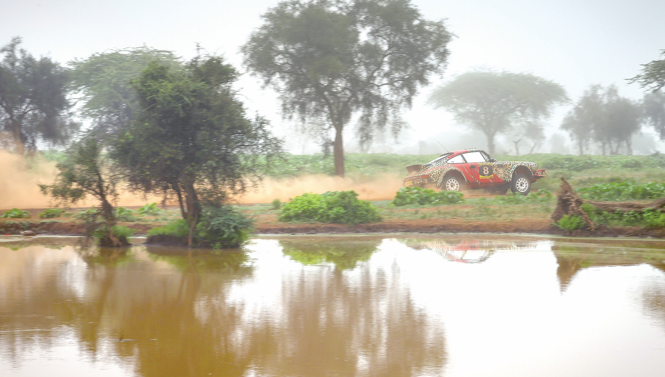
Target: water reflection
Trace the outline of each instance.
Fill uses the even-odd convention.
[[[196,252],[167,248],[135,247],[127,250],[77,249],[65,240],[0,243],[0,376],[66,375],[157,376],[520,376],[547,375],[660,376],[665,364],[665,246],[656,243],[558,239],[548,240],[508,237],[446,236],[398,240],[376,237],[284,238],[277,240],[258,240],[248,248],[221,252]]]

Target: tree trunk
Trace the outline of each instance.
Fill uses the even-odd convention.
[[[187,219],[189,226],[188,247],[192,248],[194,232],[200,216],[201,210],[201,206],[195,189],[193,183],[186,183],[185,186],[185,199],[187,210]]]
[[[495,135],[494,134],[486,133],[486,135],[488,146],[488,151],[490,155],[494,155],[495,151],[495,146],[494,139]]]
[[[340,126],[335,128],[336,130],[336,134],[334,142],[334,157],[335,175],[340,177],[344,177],[345,173],[344,156],[343,137],[342,132],[344,127]]]
[[[519,149],[519,142],[523,139],[521,138],[516,141],[513,141],[514,145],[515,145],[516,155],[517,156],[521,155],[520,154]]]
[[[627,155],[633,155],[632,144],[632,135],[629,135],[625,141],[627,150]]]

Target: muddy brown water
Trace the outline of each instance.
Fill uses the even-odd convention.
[[[243,250],[186,254],[184,250],[135,246],[125,253],[77,247],[71,238],[34,238],[0,237],[0,376],[501,376],[663,376],[665,369],[665,243],[656,241],[471,235],[401,236],[272,237],[256,239]]]

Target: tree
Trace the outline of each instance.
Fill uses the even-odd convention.
[[[645,94],[643,101],[644,116],[647,124],[654,128],[659,134],[661,140],[665,140],[665,93],[659,92]]]
[[[232,90],[231,85],[237,78],[237,72],[217,56],[202,57],[198,56],[180,70],[152,62],[133,84],[138,94],[140,110],[135,121],[121,133],[114,143],[113,156],[126,171],[131,189],[148,193],[174,194],[180,206],[182,217],[188,222],[190,230],[188,243],[191,247],[195,227],[201,218],[202,202],[217,204],[224,202],[227,195],[243,192],[249,186],[257,183],[263,173],[262,169],[281,153],[281,141],[272,136],[267,127],[267,121],[259,117],[248,119],[243,106]]]
[[[632,135],[640,129],[642,120],[642,111],[639,104],[619,95],[616,86],[612,85],[606,88],[599,85],[592,85],[583,95],[571,111],[564,118],[561,128],[569,132],[577,144],[579,155],[583,154],[590,141],[594,140],[600,144],[603,153],[618,154],[621,144],[625,145],[628,154],[632,154]]]
[[[74,132],[78,129],[78,125],[69,119],[68,110],[70,106],[66,97],[67,71],[48,57],[35,58],[23,49],[19,48],[22,38],[14,37],[9,44],[0,49],[0,54],[4,55],[0,64],[0,128],[11,135],[17,152],[22,155],[26,150],[35,151],[40,140],[54,144],[63,144],[70,139]]]
[[[665,51],[664,49],[661,53],[664,59],[660,60],[655,60],[643,65],[642,73],[637,75],[629,80],[630,84],[636,82],[643,88],[647,88],[654,92],[659,90],[665,86]]]
[[[119,185],[123,176],[116,168],[113,163],[103,151],[103,145],[98,136],[90,133],[74,144],[67,151],[65,160],[57,165],[58,173],[52,185],[40,185],[42,192],[47,195],[52,197],[61,204],[74,204],[84,199],[88,196],[92,196],[100,202],[99,213],[104,221],[100,225],[93,219],[90,223],[92,229],[102,227],[103,234],[100,240],[101,246],[125,246],[130,245],[125,237],[116,237],[113,231],[117,221],[111,202],[117,199]]]
[[[69,63],[71,68],[69,89],[82,105],[82,115],[92,120],[94,126],[99,133],[108,135],[117,133],[120,129],[133,121],[138,107],[138,96],[132,85],[132,81],[138,78],[151,62],[158,62],[175,68],[180,64],[177,57],[172,52],[143,47],[115,50],[95,54],[83,60],[75,60]]]
[[[541,120],[550,116],[553,106],[567,102],[568,98],[565,91],[560,85],[553,82],[530,74],[519,73],[484,71],[476,71],[463,74],[437,89],[431,95],[428,102],[436,108],[444,108],[453,113],[457,121],[482,131],[486,136],[490,154],[495,152],[495,137],[510,130],[516,125]]]
[[[242,48],[245,65],[252,74],[261,78],[265,87],[270,86],[278,90],[284,116],[288,119],[297,116],[302,123],[321,128],[327,132],[334,130],[334,147],[335,175],[344,176],[344,164],[343,129],[358,114],[358,130],[361,144],[370,143],[375,132],[384,130],[388,124],[396,135],[404,125],[399,114],[402,108],[409,107],[420,86],[428,85],[430,75],[443,72],[449,53],[447,45],[451,38],[443,23],[427,21],[409,0],[311,0],[307,1],[292,0],[282,2],[263,15],[264,23]]]

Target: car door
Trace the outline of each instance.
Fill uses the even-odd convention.
[[[492,163],[490,163],[480,151],[474,151],[462,154],[466,161],[466,166],[468,169],[469,173],[480,186],[488,185],[492,183],[492,179],[494,175]]]

